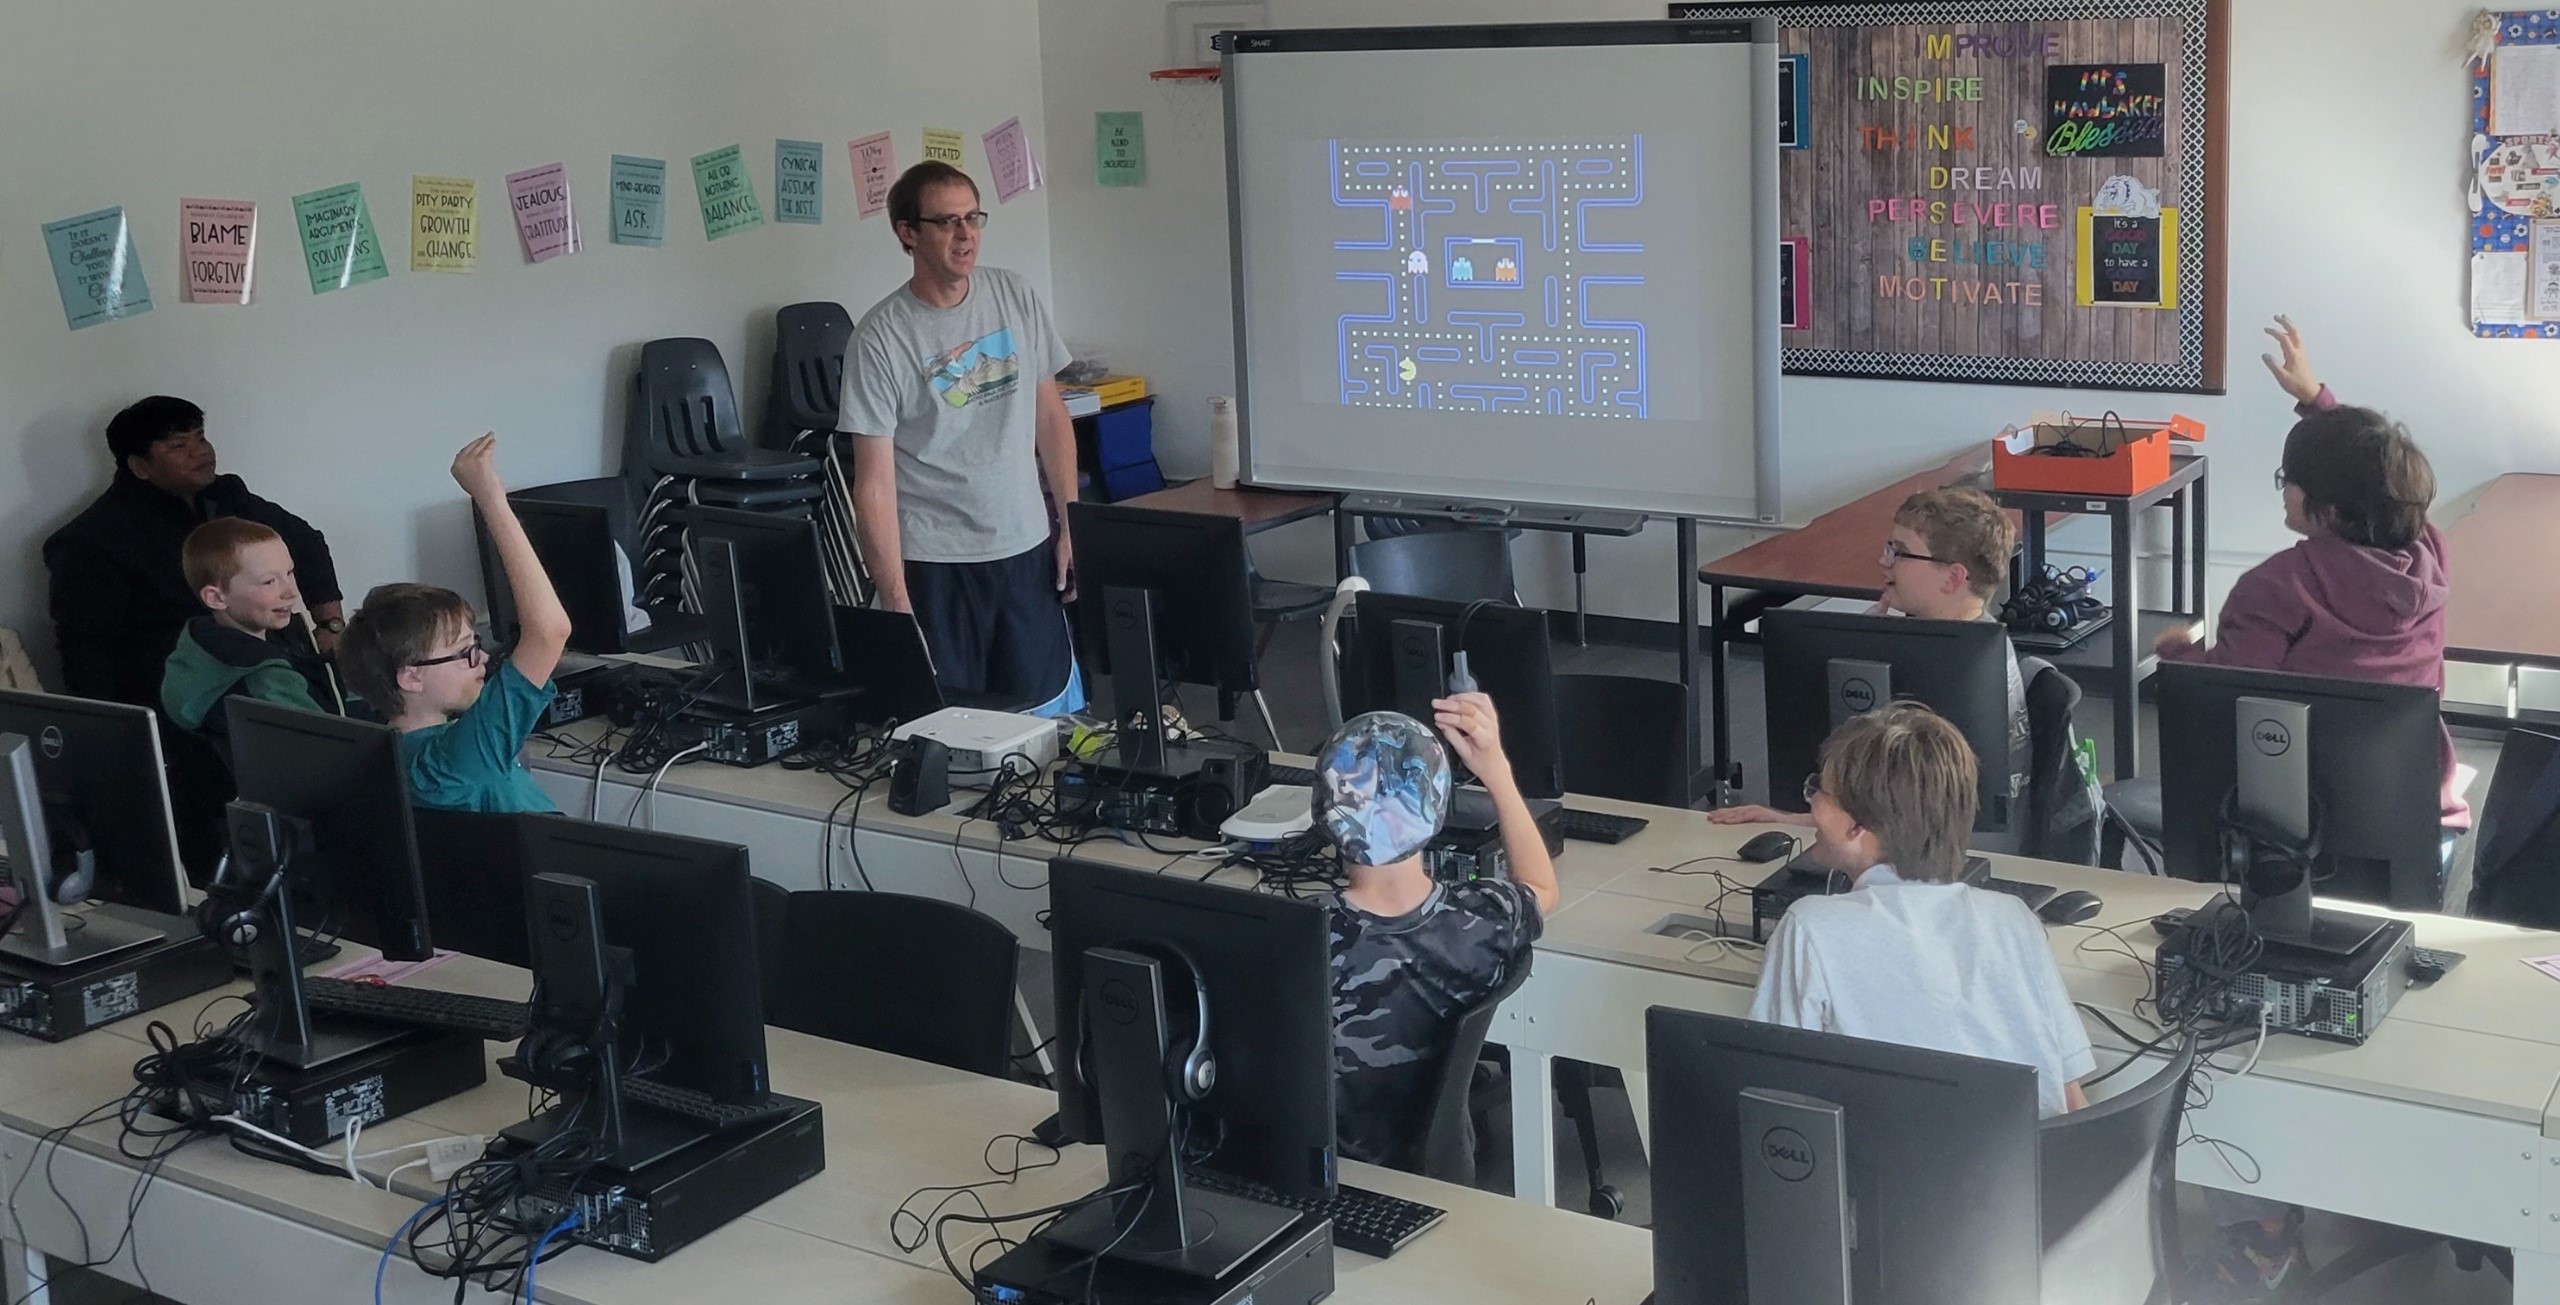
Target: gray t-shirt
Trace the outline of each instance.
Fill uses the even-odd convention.
[[[1025,278],[1007,269],[979,268],[963,303],[948,309],[927,305],[903,284],[864,315],[848,346],[838,429],[863,436],[894,438],[901,547],[907,561],[973,563],[1013,557],[1046,542],[1051,529],[1036,454],[1038,386],[1070,362],[1047,310]]]

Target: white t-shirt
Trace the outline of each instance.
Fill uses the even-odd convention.
[[[1887,865],[1866,871],[1848,894],[1800,899],[1790,908],[1769,943],[1750,1015],[1756,1020],[2033,1066],[2037,1070],[2040,1113],[2049,1117],[2065,1110],[2065,1085],[2093,1073],[2096,1063],[2085,1028],[2071,1003],[2039,921],[2021,901],[2006,894],[1955,883],[1905,882]]]

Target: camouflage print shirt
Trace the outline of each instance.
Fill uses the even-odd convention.
[[[1506,879],[1439,885],[1420,907],[1402,917],[1379,917],[1334,898],[1331,943],[1334,990],[1337,1144],[1342,1157],[1385,1164],[1421,1123],[1419,1117],[1455,1020],[1501,986],[1540,934],[1542,924],[1535,898],[1524,888]]]

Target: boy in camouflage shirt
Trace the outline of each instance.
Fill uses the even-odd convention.
[[[1349,722],[1321,749],[1313,801],[1317,823],[1340,849],[1350,884],[1334,899],[1331,948],[1334,985],[1337,1145],[1344,1158],[1389,1164],[1427,1124],[1428,1094],[1456,1019],[1500,987],[1525,956],[1560,899],[1553,865],[1503,752],[1494,704],[1480,692],[1436,700],[1435,722],[1449,749],[1419,723],[1395,713],[1371,713]],[[1423,866],[1423,849],[1444,823],[1450,799],[1450,749],[1479,777],[1495,801],[1512,878],[1440,885]]]

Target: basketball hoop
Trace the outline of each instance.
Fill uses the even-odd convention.
[[[1162,83],[1192,83],[1197,84],[1214,83],[1220,80],[1222,69],[1216,65],[1160,68],[1151,71],[1149,75],[1152,80]]]

